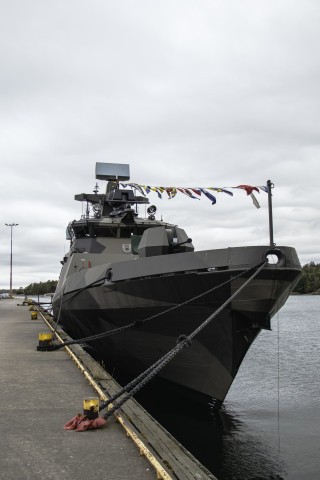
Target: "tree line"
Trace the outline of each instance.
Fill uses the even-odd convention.
[[[302,267],[302,276],[294,290],[295,293],[304,294],[320,294],[320,264],[316,264],[315,262],[310,262]]]
[[[25,288],[21,287],[18,289],[12,292],[18,295],[43,295],[47,294],[54,293],[57,285],[57,280],[49,280],[45,282],[33,283],[32,283],[26,287]]]
[[[293,293],[304,294],[320,294],[320,265],[313,262],[310,262],[302,267],[302,276],[295,288]],[[16,294],[35,295],[42,295],[47,294],[54,293],[57,284],[57,280],[49,280],[45,282],[33,283],[24,288],[20,287],[21,288],[12,292]]]

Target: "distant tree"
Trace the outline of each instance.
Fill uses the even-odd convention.
[[[320,293],[320,264],[316,264],[315,262],[310,262],[302,267],[302,276],[300,280],[294,290],[294,292],[303,294]]]
[[[45,294],[54,293],[54,292],[56,288],[57,282],[56,280],[49,280],[45,282],[33,283],[27,286],[24,290],[25,294],[28,295],[43,295]]]
[[[25,288],[21,287],[18,289],[13,290],[13,293],[17,295],[23,295],[25,290],[23,289]]]

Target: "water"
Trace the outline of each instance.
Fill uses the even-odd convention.
[[[35,302],[39,302],[44,304],[50,304],[52,303],[52,299],[51,295],[27,295],[27,298],[30,299],[34,300]],[[16,296],[16,298],[20,298],[24,299],[26,297],[24,296]],[[45,306],[47,305],[43,305]]]
[[[320,364],[319,355],[320,333],[320,296],[292,296],[272,322],[273,332],[263,331],[249,352],[227,398],[225,412],[233,417],[234,424],[226,428],[223,434],[223,448],[224,458],[220,466],[221,479],[235,479],[280,478],[313,480],[320,477],[319,445],[320,441]]]
[[[192,411],[190,405],[184,404],[170,410],[151,404],[142,391],[139,399],[154,416],[211,471],[221,480],[276,480],[284,479],[315,480],[320,478],[320,376],[319,346],[320,342],[320,296],[292,296],[272,321],[272,331],[263,331],[252,346],[246,357],[227,397],[220,416],[222,423],[199,411]]]

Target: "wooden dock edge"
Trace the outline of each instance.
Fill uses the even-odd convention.
[[[133,398],[127,401],[115,414],[118,421],[137,446],[141,455],[144,455],[156,471],[158,479],[169,480],[219,480],[205,467],[163,427]],[[64,348],[88,381],[97,392],[101,400],[106,400],[121,388],[117,382],[79,345],[71,345]],[[37,306],[39,314],[52,332],[55,324],[52,317],[43,310]],[[59,327],[55,334],[60,343],[71,340],[69,336]]]

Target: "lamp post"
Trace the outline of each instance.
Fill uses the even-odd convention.
[[[10,224],[6,224],[8,223],[4,224],[9,227],[10,227],[11,231],[11,240],[10,247],[11,245],[10,252],[10,293],[9,295],[11,299],[12,297],[12,231],[13,227],[17,226],[19,225],[14,223]]]

